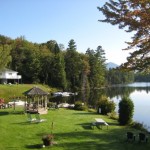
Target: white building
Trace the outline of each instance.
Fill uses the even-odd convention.
[[[1,69],[0,72],[0,79],[1,83],[4,83],[2,84],[7,83],[17,83],[15,82],[19,83],[19,79],[20,81],[22,77],[20,76],[22,75],[18,75],[17,76],[18,72],[8,69],[4,68],[5,69]]]

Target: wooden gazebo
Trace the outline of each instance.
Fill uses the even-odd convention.
[[[47,102],[48,98],[47,98],[49,93],[44,91],[41,89],[37,87],[34,87],[29,90],[25,92],[24,93],[25,97],[26,95],[27,100],[26,109],[25,107],[26,111],[33,113],[35,112],[35,113],[37,112],[41,114],[46,114],[47,112]]]

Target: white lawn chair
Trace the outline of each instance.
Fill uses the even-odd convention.
[[[40,114],[38,112],[36,115],[35,113],[36,120],[34,120],[38,123],[46,121],[46,119],[42,119],[40,118]]]
[[[32,122],[36,121],[36,118],[32,118],[31,114],[29,113],[27,113],[27,121]]]

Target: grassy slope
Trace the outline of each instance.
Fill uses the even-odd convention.
[[[53,89],[48,87],[49,86],[45,86],[38,84],[20,84],[16,85],[18,84],[8,85],[4,85],[0,84],[0,98],[2,98],[6,99],[7,102],[10,98],[15,97],[20,97],[24,96],[23,93],[28,90],[34,87],[35,86],[36,86],[44,90],[44,91],[51,92],[52,92]]]
[[[0,150],[11,150],[13,149],[18,150],[37,149],[41,149],[42,143],[41,137],[45,134],[53,132],[54,136],[54,139],[58,144],[51,147],[46,147],[43,149],[60,150],[100,150],[98,149],[105,150],[130,150],[134,149],[139,150],[145,150],[150,149],[150,143],[143,143],[139,144],[137,141],[139,137],[136,137],[136,142],[132,143],[126,143],[126,132],[130,130],[137,134],[139,131],[118,125],[117,121],[109,119],[107,116],[98,115],[94,113],[62,109],[56,110],[49,110],[48,115],[41,115],[41,117],[47,119],[47,121],[38,124],[34,123],[28,123],[27,118],[25,114],[21,114],[13,113],[13,109],[0,109],[0,127],[1,131],[0,142]],[[93,130],[90,126],[91,122],[93,122],[94,118],[98,118],[98,117],[102,118],[110,124],[109,128],[104,127],[101,129],[96,128]],[[54,127],[52,131],[51,127],[52,122],[54,123]]]

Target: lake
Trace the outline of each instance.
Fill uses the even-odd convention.
[[[59,97],[51,98],[50,101],[53,101],[59,103],[66,102],[71,104],[75,102],[77,100],[81,100],[86,103],[87,103],[93,107],[95,108],[96,106],[97,101],[100,99],[101,95],[105,95],[107,96],[116,103],[116,112],[118,112],[118,105],[120,100],[123,95],[128,95],[132,100],[134,104],[134,111],[133,120],[144,124],[146,128],[150,131],[150,110],[149,112],[150,106],[150,83],[145,83],[141,82],[143,83],[135,83],[123,85],[115,85],[115,86],[97,90],[94,90],[86,92],[81,91],[77,96],[65,97]]]
[[[150,132],[150,110],[149,112],[150,106],[150,83],[132,83],[134,84],[129,84],[125,86],[128,88],[129,88],[129,87],[133,89],[134,89],[129,95],[132,100],[134,104],[134,113],[133,120],[139,122],[139,123],[143,123],[146,129],[147,128]],[[110,99],[114,100],[117,105],[116,110],[117,112],[118,110],[118,104],[121,98],[121,96],[115,96]],[[123,85],[122,89],[124,87]],[[122,87],[117,87],[120,88]]]

